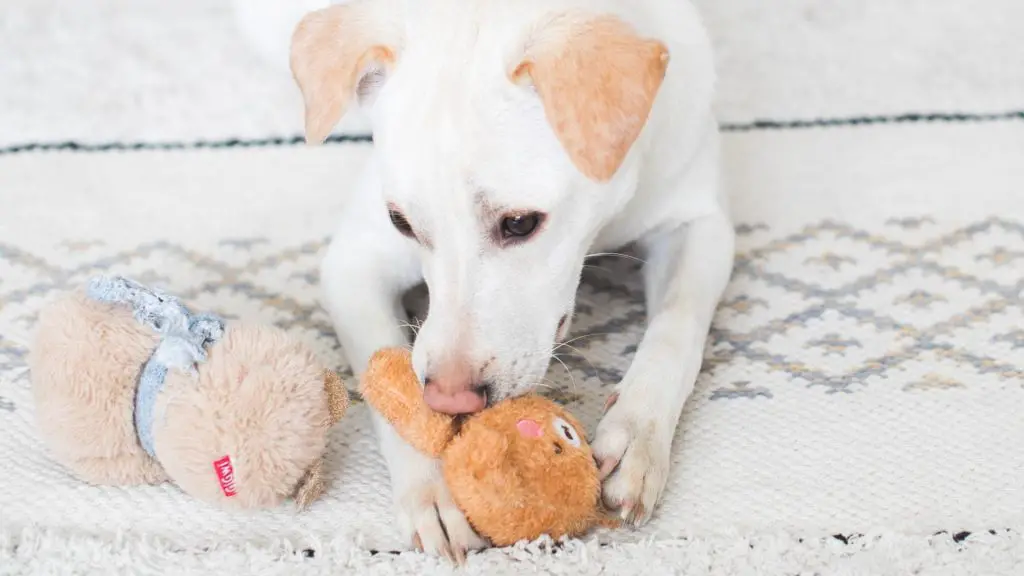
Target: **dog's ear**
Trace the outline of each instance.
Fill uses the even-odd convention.
[[[532,85],[541,99],[547,120],[575,166],[588,178],[601,182],[608,181],[617,171],[646,122],[668,65],[668,49],[661,42],[641,37],[626,23],[612,16],[584,17],[574,14],[565,14],[545,23],[528,42],[523,60],[513,63],[510,73],[512,81],[521,85]]]
[[[351,3],[336,5],[309,13],[299,22],[292,36],[290,62],[292,73],[304,99],[306,140],[310,143],[322,143],[341,119],[355,96],[366,97],[367,89],[379,84],[387,70],[395,64],[397,42],[368,1],[356,0]]]

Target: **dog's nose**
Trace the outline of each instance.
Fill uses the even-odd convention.
[[[468,414],[478,412],[487,406],[487,388],[481,385],[475,377],[474,371],[465,360],[456,360],[444,363],[434,372],[425,378],[423,396],[427,405],[434,411],[451,415]]]

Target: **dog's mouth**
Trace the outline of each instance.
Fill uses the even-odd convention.
[[[453,393],[444,392],[436,384],[428,383],[423,388],[423,397],[428,406],[436,411],[452,415],[477,413],[487,407],[488,401],[487,389],[483,387],[475,389],[458,391]]]

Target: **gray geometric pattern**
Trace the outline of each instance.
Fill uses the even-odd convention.
[[[1020,317],[1024,287],[1024,261],[1018,261],[1018,247],[1024,245],[1024,224],[994,217],[912,245],[890,236],[860,230],[829,220],[782,238],[773,238],[738,255],[731,291],[741,293],[723,301],[722,308],[742,315],[755,308],[769,306],[754,286],[768,286],[798,297],[799,303],[791,312],[745,330],[737,330],[719,315],[713,332],[713,364],[744,358],[831,393],[852,393],[875,378],[886,378],[904,363],[931,352],[935,358],[969,366],[981,374],[993,374],[1008,382],[1024,383],[1024,355],[1010,351],[1019,347],[1020,330],[990,336],[989,341],[995,354],[960,346],[952,337],[953,333],[982,330],[994,319],[1013,311]],[[846,319],[856,326],[871,328],[872,337],[885,333],[899,334],[901,343],[839,372],[796,360],[791,354],[774,352],[766,343],[813,323],[827,323],[833,328]],[[828,330],[822,337],[804,340],[805,347],[822,349],[825,355],[843,355],[864,343],[838,330]],[[773,271],[772,260],[798,248],[819,246],[829,251],[804,259],[806,269],[791,268],[785,274]],[[833,272],[845,267],[855,268],[852,273],[828,284],[809,281],[792,272],[817,267]],[[926,218],[889,221],[887,226],[896,230],[918,230],[933,222]],[[970,293],[970,305],[941,312],[936,306],[951,299],[954,293]],[[986,248],[974,239],[997,230],[1012,245]],[[935,376],[928,385],[907,383],[907,391],[957,386],[954,381]],[[905,320],[907,308],[930,311],[927,322],[921,323]],[[884,302],[866,297],[881,288],[894,290],[895,296]],[[834,254],[834,245],[846,243],[851,254]],[[857,254],[872,255],[872,263],[858,263]],[[971,271],[962,266],[964,261],[976,264]]]
[[[727,524],[753,506],[759,519],[787,516],[792,501],[824,484],[830,489],[811,494],[819,510],[843,510],[858,493],[838,485],[871,486],[875,474],[910,487],[851,512],[870,519],[890,512],[910,493],[917,505],[933,510],[931,477],[961,489],[1006,490],[1005,477],[1019,477],[1018,441],[990,442],[979,448],[977,438],[1020,438],[1017,411],[1024,393],[1024,321],[1022,260],[1012,255],[1024,248],[1024,227],[1020,222],[992,219],[955,229],[926,220],[879,223],[869,230],[827,220],[794,231],[751,221],[738,226],[736,267],[715,319],[694,393],[684,412],[673,449],[673,469],[662,508],[651,525],[638,532],[617,532],[611,537],[624,541],[695,525]],[[387,523],[392,505],[384,468],[365,406],[357,403],[333,432],[325,462],[333,483],[321,502],[301,517],[283,509],[243,515],[210,510],[168,486],[126,488],[86,486],[54,463],[38,437],[26,358],[39,309],[60,290],[76,287],[98,272],[127,275],[189,299],[196,308],[282,327],[305,341],[328,363],[345,370],[328,317],[319,304],[317,268],[327,240],[319,237],[288,246],[264,238],[241,237],[210,241],[157,241],[131,247],[89,237],[53,245],[0,243],[0,447],[8,466],[0,496],[0,526],[34,522],[75,531],[116,521],[133,533],[160,534],[181,544],[204,545],[213,539],[318,538],[349,529],[382,550],[403,546]],[[609,393],[625,372],[643,334],[645,315],[639,256],[628,252],[623,256],[588,259],[570,339],[557,352],[541,392],[567,405],[592,434]],[[406,301],[412,311],[425,311],[425,291],[417,290]],[[27,493],[46,494],[47,504],[23,498]],[[965,437],[950,432],[965,426],[973,432]],[[870,442],[861,441],[867,430],[875,431]],[[954,456],[933,457],[936,449]]]
[[[901,232],[913,231],[916,239],[934,223],[928,218],[889,220],[881,232],[862,230],[834,221],[823,221],[793,234],[775,237],[765,224],[749,223],[738,225],[739,247],[733,278],[711,332],[704,372],[711,374],[741,360],[828,394],[853,393],[874,381],[897,376],[899,367],[923,355],[1008,382],[1024,382],[1024,333],[1019,324],[999,329],[1010,315],[1021,316],[1024,280],[1024,224],[996,217],[916,242],[901,240]],[[73,264],[58,264],[12,243],[0,243],[0,269],[15,272],[0,277],[0,380],[27,383],[25,364],[28,338],[40,306],[58,291],[75,287],[97,272],[125,271],[142,281],[160,286],[232,318],[250,314],[300,335],[342,367],[331,324],[317,302],[317,265],[327,239],[317,239],[292,247],[275,247],[263,238],[231,238],[201,252],[161,240],[125,250],[107,250],[102,240],[86,239],[61,243],[62,259]],[[583,402],[582,381],[598,382],[586,395],[603,394],[621,378],[643,332],[644,310],[639,258],[627,253],[622,257],[600,257],[588,261],[580,291],[573,335],[556,353],[545,394],[574,405]],[[732,381],[711,389],[711,399],[749,398],[771,400],[772,391],[756,382]],[[939,371],[922,380],[900,383],[908,393],[969,385]],[[981,346],[964,347],[956,333],[980,334],[991,327],[994,331]],[[425,308],[422,290],[408,299],[412,314]],[[0,410],[14,410],[0,388]],[[1001,240],[998,244],[976,241],[995,232]],[[792,338],[802,339],[803,346],[793,350]],[[787,339],[785,348],[772,345],[778,339]]]

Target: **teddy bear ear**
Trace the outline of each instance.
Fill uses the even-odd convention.
[[[323,493],[325,489],[325,483],[323,479],[323,459],[318,459],[310,468],[303,477],[297,488],[294,496],[297,507],[301,510],[305,509]]]
[[[348,392],[341,378],[333,370],[325,370],[324,375],[324,384],[328,400],[328,406],[330,417],[330,425],[336,424],[343,416],[346,411],[349,404],[349,397]]]

